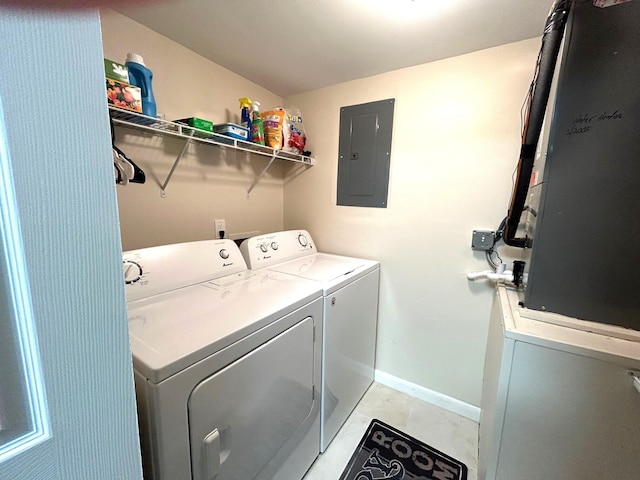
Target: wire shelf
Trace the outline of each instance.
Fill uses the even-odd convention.
[[[315,165],[315,159],[312,157],[291,153],[245,141],[237,140],[227,136],[198,129],[180,123],[168,121],[121,109],[113,106],[109,106],[109,112],[114,124],[139,131],[161,136],[169,136],[219,147],[228,147],[238,150],[267,157],[310,165]]]

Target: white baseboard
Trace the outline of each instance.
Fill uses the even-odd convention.
[[[432,390],[412,383],[376,369],[374,375],[374,380],[379,383],[394,389],[430,403],[434,405],[470,419],[479,422],[480,418],[480,408]]]

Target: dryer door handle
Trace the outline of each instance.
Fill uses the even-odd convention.
[[[215,480],[215,479],[220,471],[220,436],[217,428],[215,429],[205,437],[203,442],[204,456],[204,473],[203,477],[207,480]]]

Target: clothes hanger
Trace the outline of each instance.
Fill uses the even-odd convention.
[[[127,175],[127,183],[129,182],[143,184],[146,180],[146,176],[143,170],[132,160],[126,156],[126,154],[115,145],[115,135],[113,121],[110,116],[110,122],[112,145],[114,160],[114,165],[118,164],[127,171],[131,173],[131,175]],[[128,166],[124,166],[125,162]]]
[[[114,149],[112,149],[113,154],[114,164],[119,167],[124,174],[128,181],[130,181],[134,178],[135,174],[135,170],[132,164],[119,152]]]
[[[123,185],[127,185],[133,177],[134,173],[133,166],[125,160],[117,153],[115,149],[112,149],[113,160],[114,166],[118,172],[118,176],[117,183]]]
[[[143,170],[132,160],[128,157],[118,147],[112,146],[114,151],[122,161],[127,162],[133,170],[133,175],[129,178],[129,182],[143,184],[146,180],[146,176]]]
[[[116,184],[118,184],[121,182],[121,178],[122,178],[120,170],[118,168],[114,162],[114,179]]]

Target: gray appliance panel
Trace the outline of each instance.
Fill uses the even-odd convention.
[[[640,2],[631,2],[602,9],[588,1],[575,4],[569,21],[542,191],[542,201],[537,221],[525,303],[528,308],[552,312],[583,319],[640,329],[640,275],[637,267],[640,263],[640,250],[635,243],[640,236],[640,72]]]
[[[341,108],[337,192],[337,205],[386,208],[387,204],[394,107],[395,99],[388,99],[375,102]]]

